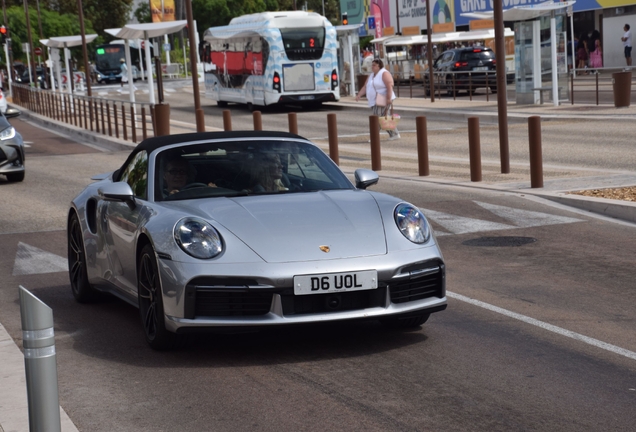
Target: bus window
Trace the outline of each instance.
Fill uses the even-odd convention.
[[[290,60],[316,60],[322,58],[325,35],[325,27],[318,28],[296,28],[292,29],[284,28],[280,29],[284,47],[287,55]]]

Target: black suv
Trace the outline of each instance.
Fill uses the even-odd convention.
[[[463,90],[474,93],[477,88],[489,87],[494,94],[497,90],[495,54],[491,48],[476,46],[472,47],[457,48],[445,51],[436,59],[433,65],[434,79],[436,88],[446,88],[448,95],[455,95],[458,91]],[[429,75],[425,75],[425,88],[426,96],[430,95]]]

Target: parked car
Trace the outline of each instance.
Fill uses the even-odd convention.
[[[19,111],[13,108],[8,108],[5,113],[0,114],[0,174],[6,175],[7,180],[11,182],[20,182],[24,180],[25,176],[25,150],[22,137],[8,121],[7,118],[11,118],[20,115]]]
[[[361,168],[355,172],[355,186],[326,154],[311,142],[296,135],[281,132],[237,131],[174,135],[146,139],[135,148],[119,170],[99,176],[72,201],[68,216],[68,261],[72,293],[78,302],[93,301],[99,291],[112,293],[139,308],[146,340],[153,349],[172,349],[187,332],[220,327],[273,326],[336,321],[376,319],[391,327],[416,327],[426,322],[430,314],[447,308],[444,259],[425,216],[416,206],[389,195],[366,190],[380,179],[375,172]]]
[[[495,52],[491,49],[486,47],[472,47],[458,48],[445,51],[433,62],[434,79],[436,88],[446,89],[448,95],[454,95],[459,91],[475,92],[479,88],[489,87],[493,93],[497,92]],[[427,73],[424,77],[424,81],[426,96],[430,95],[429,75]]]

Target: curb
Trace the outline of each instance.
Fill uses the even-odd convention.
[[[554,202],[604,216],[632,223],[636,223],[636,202],[590,197],[565,193],[558,193],[554,194],[537,194],[537,195]]]

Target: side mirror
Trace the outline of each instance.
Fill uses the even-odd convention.
[[[130,208],[135,208],[135,201],[133,192],[129,184],[125,182],[113,182],[115,183],[110,183],[103,186],[98,189],[98,193],[101,198],[107,201],[120,202],[124,202],[128,204]]]
[[[375,172],[371,170],[365,169],[357,169],[355,172],[355,184],[358,189],[365,189],[375,184],[379,181],[379,175]]]
[[[21,115],[21,112],[18,110],[14,108],[8,108],[4,114],[5,117],[8,118],[12,118]]]

